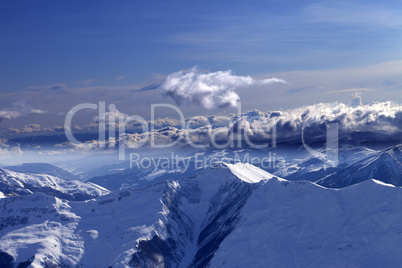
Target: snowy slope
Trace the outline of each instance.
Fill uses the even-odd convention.
[[[25,262],[37,265],[32,267],[43,267],[47,265],[51,267],[74,267],[82,265],[86,267],[108,267],[123,262],[127,263],[139,238],[145,239],[152,236],[161,216],[160,211],[162,210],[160,199],[163,195],[165,184],[153,186],[147,189],[119,191],[106,196],[84,202],[71,202],[39,193],[23,196],[16,196],[0,199],[0,263],[0,267],[12,267]],[[3,263],[7,259],[12,261],[9,266]]]
[[[27,264],[31,263],[32,267],[54,267],[53,264],[74,266],[82,256],[84,252],[84,246],[83,239],[78,235],[74,233],[80,217],[71,212],[67,201],[63,200],[40,193],[35,193],[31,195],[21,196],[17,196],[1,199],[0,236],[1,236],[0,243],[0,267],[12,267],[13,262]]]
[[[288,180],[306,180],[315,182],[316,181],[341,170],[352,163],[354,163],[362,159],[375,155],[378,151],[373,150],[363,147],[347,147],[345,148],[340,148],[338,151],[338,164],[335,166],[333,166],[326,164],[331,161],[324,162],[326,156],[325,154],[325,150],[321,152],[323,155],[323,159],[320,159],[314,156],[310,156],[304,159],[289,159],[286,166],[273,173],[277,176],[284,178]]]
[[[340,188],[355,184],[370,179],[375,179],[390,184],[398,186],[402,186],[402,144],[400,144],[360,160],[347,165],[337,172],[327,176],[316,183],[326,187],[336,188]]]
[[[353,267],[386,265],[395,267],[402,262],[402,224],[402,189],[373,180],[338,190],[325,188],[310,182],[283,180],[251,165],[238,164],[229,166],[210,168],[187,178],[159,183],[142,189],[127,189],[116,191],[108,195],[83,202],[73,202],[37,193],[32,195],[11,197],[0,199],[0,262],[8,261],[16,265],[22,262],[31,262],[43,266],[47,264],[68,265],[72,267],[283,267]]]
[[[65,180],[45,174],[28,174],[15,172],[4,169],[0,169],[0,191],[7,195],[23,195],[35,192],[42,192],[49,195],[71,200],[85,200],[110,193],[107,189],[92,183],[88,183],[71,180]]]
[[[272,180],[259,188],[249,199],[242,212],[243,220],[237,227],[223,242],[211,261],[211,267],[377,267],[381,266],[390,267],[398,267],[402,261],[400,253],[402,248],[402,214],[400,208],[402,204],[401,189],[370,180],[354,186],[337,191],[319,187],[309,182],[283,182]]]

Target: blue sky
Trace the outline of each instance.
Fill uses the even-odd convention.
[[[402,1],[396,1],[137,1],[16,1],[2,0],[0,7],[0,128],[21,127],[33,123],[47,126],[63,125],[66,113],[74,106],[83,102],[97,103],[101,101],[115,104],[119,110],[129,115],[136,114],[149,118],[151,103],[175,103],[155,89],[167,75],[196,66],[199,70],[212,72],[232,70],[234,76],[251,76],[257,80],[273,77],[283,79],[286,83],[235,88],[234,92],[241,98],[243,111],[255,109],[266,111],[292,108],[316,103],[337,101],[349,103],[353,92],[359,92],[364,103],[392,100],[402,102]],[[184,109],[187,115],[236,112],[236,109],[220,108],[209,110],[188,104]],[[82,119],[87,123],[93,118],[94,114]]]
[[[402,3],[398,1],[344,1],[170,1],[1,1],[0,8],[0,91],[7,92],[22,90],[27,87],[63,83],[73,85],[88,81],[98,85],[126,85],[147,81],[155,74],[167,74],[194,66],[213,71],[230,69],[239,75],[254,75],[262,73],[356,67],[402,59],[401,39],[402,21]]]

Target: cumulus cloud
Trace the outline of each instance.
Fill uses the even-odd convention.
[[[165,80],[159,88],[160,92],[164,95],[173,98],[178,104],[187,103],[194,104],[209,109],[229,106],[236,107],[240,98],[238,94],[235,90],[239,88],[255,85],[266,85],[274,83],[285,83],[284,80],[277,78],[270,78],[262,80],[257,80],[249,76],[239,76],[233,75],[231,71],[223,71],[203,73],[195,67],[188,70],[184,70],[168,75]]]
[[[36,109],[31,106],[24,101],[25,100],[21,100],[19,101],[14,103],[12,108],[0,110],[0,122],[4,119],[13,119],[31,114],[42,114],[47,112],[39,109]]]
[[[307,140],[316,141],[325,141],[326,135],[327,125],[335,123],[338,124],[339,132],[339,137],[342,141],[358,143],[368,141],[399,141],[402,133],[402,106],[393,102],[383,102],[364,105],[360,104],[360,96],[356,96],[358,106],[332,103],[324,103],[302,107],[281,112],[268,114],[267,118],[251,123],[251,131],[254,132],[253,129],[270,129],[275,128],[278,142],[300,142],[301,133],[303,131]]]

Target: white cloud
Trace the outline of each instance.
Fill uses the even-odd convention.
[[[21,116],[21,113],[17,111],[9,110],[1,110],[0,113],[0,120],[5,119],[13,119]]]
[[[184,70],[170,74],[167,77],[159,89],[163,95],[173,98],[178,104],[187,103],[194,104],[209,109],[229,106],[236,107],[240,98],[238,94],[235,90],[239,88],[255,85],[266,85],[274,83],[285,83],[284,80],[277,78],[270,78],[262,80],[256,80],[249,76],[239,76],[233,75],[231,71],[222,71],[207,73],[203,73],[195,67],[188,70]]]
[[[9,154],[22,154],[22,151],[19,144],[15,144],[15,145],[11,147],[8,143],[7,139],[0,138],[0,155]]]
[[[9,128],[8,131],[10,131],[12,133],[28,133],[37,132],[41,131],[41,128],[39,124],[28,124],[30,125],[26,125],[21,128]]]
[[[205,124],[196,124],[196,128],[186,129],[181,129],[174,127],[165,127],[151,132],[126,134],[126,139],[131,146],[146,140],[145,146],[150,146],[150,138],[151,134],[158,145],[172,143],[179,140],[178,146],[186,145],[193,143],[209,146],[215,141],[219,144],[227,144],[234,140],[243,140],[242,146],[272,144],[273,138],[273,132],[275,128],[275,136],[278,143],[302,144],[302,131],[307,143],[314,142],[325,142],[328,124],[337,123],[339,128],[339,136],[341,143],[383,142],[400,140],[402,132],[402,106],[392,102],[382,102],[365,105],[359,105],[355,107],[349,105],[332,103],[323,103],[282,111],[274,111],[265,113],[255,110],[240,115],[235,114],[229,115],[226,124],[222,124],[209,126]],[[99,141],[88,141],[92,148],[97,148]],[[207,119],[211,123],[215,121],[213,116]],[[111,143],[116,143],[118,138],[109,141]],[[312,120],[308,125],[304,123]]]
[[[301,144],[303,132],[307,144],[318,142],[325,142],[328,124],[338,123],[340,144],[372,142],[389,142],[400,141],[402,134],[402,106],[394,102],[378,102],[360,106],[360,100],[357,107],[340,103],[323,103],[286,110],[266,112],[255,110],[240,114],[233,114],[226,116],[219,116],[199,117],[192,121],[191,128],[181,129],[179,122],[175,119],[166,118],[160,121],[156,129],[145,132],[133,132],[129,131],[124,135],[109,138],[106,142],[106,149],[115,150],[117,144],[125,139],[129,148],[134,148],[143,144],[145,149],[151,146],[151,136],[157,145],[177,143],[177,147],[193,144],[204,146],[227,145],[232,144],[238,147],[240,141],[241,146],[267,145],[271,146],[275,135],[277,144]],[[88,135],[88,140],[81,141],[87,143],[88,149],[73,148],[71,143],[55,144],[54,148],[60,150],[75,150],[80,151],[99,150],[100,141]],[[0,140],[0,153],[19,152],[19,146],[10,147],[5,140]],[[104,116],[122,114],[118,111],[113,110]],[[28,127],[34,131],[41,127],[33,124]],[[27,144],[23,144],[24,153]],[[187,122],[194,118],[187,118]]]
[[[21,100],[14,103],[12,108],[0,110],[0,122],[4,119],[13,119],[30,114],[42,114],[47,112],[39,109],[36,109],[31,106],[24,101],[25,100]]]
[[[126,114],[119,111],[114,104],[112,104],[108,106],[109,110],[109,111],[104,113],[100,115],[95,117],[93,120],[97,123],[102,120],[102,121],[109,122],[109,119],[113,118],[113,120],[118,120],[119,117],[123,117],[125,119],[130,116]]]
[[[66,85],[61,83],[57,83],[57,84],[50,85],[34,86],[33,86],[26,88],[26,90],[31,91],[48,91],[61,92],[65,91],[67,87]]]
[[[272,139],[272,132],[275,128],[276,134],[277,142],[286,143],[301,143],[301,133],[304,132],[306,141],[324,141],[326,137],[327,124],[337,123],[339,128],[339,136],[342,141],[358,143],[369,141],[390,141],[399,140],[402,133],[402,106],[393,102],[381,102],[364,105],[359,105],[355,107],[340,103],[339,105],[328,103],[322,103],[279,112],[275,111],[264,113],[257,111],[252,111],[247,113],[243,113],[239,118],[235,115],[228,116],[233,120],[226,125],[208,131],[204,126],[191,130],[181,130],[182,137],[189,131],[192,141],[197,142],[208,143],[212,133],[219,134],[215,136],[215,140],[225,143],[232,138],[236,138],[244,139],[246,133],[248,139],[255,144],[264,144],[269,143]],[[312,120],[312,124],[304,125],[305,120]],[[232,132],[237,135],[231,137]]]

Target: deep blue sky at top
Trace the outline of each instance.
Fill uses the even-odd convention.
[[[195,66],[213,71],[230,69],[239,75],[252,75],[273,72],[356,67],[402,59],[401,47],[402,35],[402,1],[325,1],[126,1],[4,1],[0,1],[0,92],[11,92],[34,86],[62,83],[73,85],[83,80],[98,79],[93,83],[100,85],[131,84],[147,81],[155,74],[166,74]],[[120,81],[117,76],[125,76]]]

